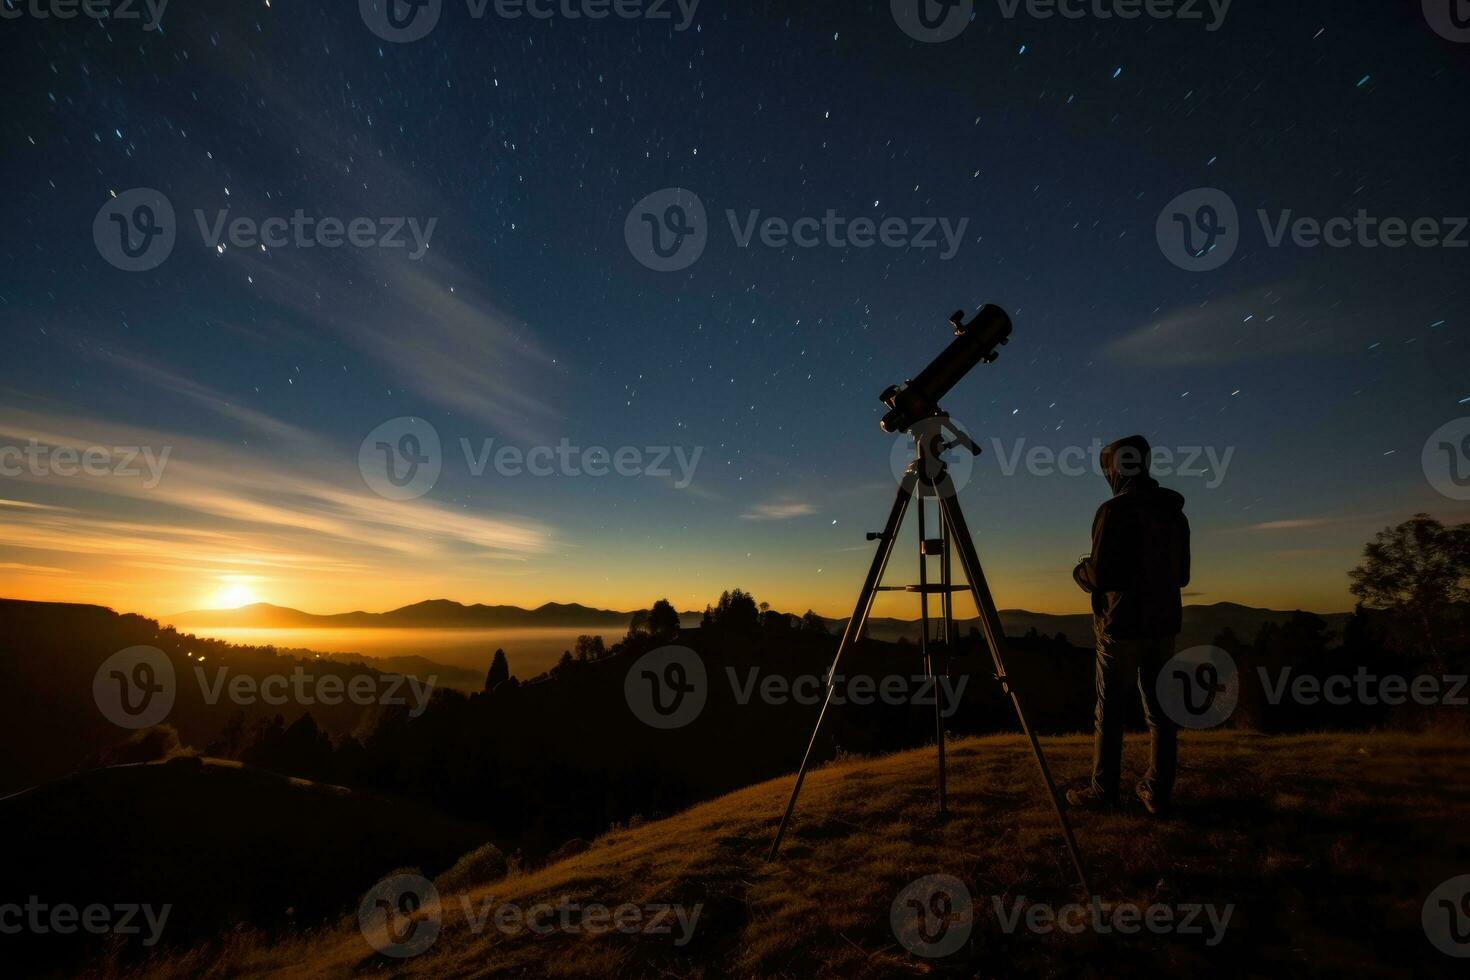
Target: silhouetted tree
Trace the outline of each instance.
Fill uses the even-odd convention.
[[[625,644],[633,644],[638,641],[639,636],[648,636],[648,610],[638,610],[628,622],[628,635],[622,637]]]
[[[607,652],[601,635],[584,635],[577,636],[575,643],[575,650],[578,661],[584,663],[595,661],[604,658]]]
[[[498,686],[508,680],[510,676],[507,657],[503,649],[497,649],[493,656],[484,687],[485,692],[492,691]]]
[[[659,599],[653,605],[648,614],[647,623],[648,632],[657,640],[671,640],[677,637],[681,626],[679,615],[671,603],[666,599]]]
[[[808,609],[801,618],[801,628],[803,632],[815,634],[826,635],[828,631],[825,621],[817,614],[813,610]]]
[[[1470,523],[1449,528],[1422,512],[1395,527],[1385,529],[1365,546],[1363,560],[1350,573],[1352,593],[1367,607],[1387,610],[1402,630],[1401,646],[1412,646],[1416,641],[1437,661],[1441,660],[1442,641],[1451,630],[1458,605],[1470,600]]]
[[[752,596],[737,587],[736,589],[722,592],[719,602],[714,611],[714,624],[720,631],[736,634],[755,634],[759,629],[759,615],[756,603]]]

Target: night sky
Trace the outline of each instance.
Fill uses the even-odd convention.
[[[1106,488],[1100,477],[1002,472],[1015,447],[1085,447],[1138,431],[1162,448],[1208,447],[1229,466],[1162,478],[1186,496],[1196,539],[1192,601],[1347,609],[1347,573],[1371,534],[1418,511],[1470,521],[1470,504],[1435,491],[1420,459],[1431,432],[1470,413],[1470,230],[1456,247],[1273,247],[1257,216],[1433,218],[1448,236],[1470,211],[1470,46],[1439,35],[1417,3],[1236,2],[1213,32],[1205,20],[1009,18],[990,0],[954,41],[921,44],[899,28],[887,2],[767,3],[703,0],[686,29],[673,19],[472,18],[463,0],[446,0],[435,30],[412,44],[381,40],[351,2],[172,0],[157,32],[136,21],[42,20],[12,0],[5,21],[1,310],[0,446],[170,447],[162,479],[25,472],[0,478],[0,595],[101,603],[154,614],[260,599],[320,612],[387,608],[426,598],[638,608],[663,595],[689,609],[739,585],[780,608],[846,614],[895,488],[878,392],[913,375],[949,341],[948,314],[992,301],[1012,313],[1016,335],[997,363],[977,368],[944,402],[985,448],[962,498],[1002,607],[1084,610],[1069,576]],[[472,475],[459,441],[519,446],[701,447],[692,483],[673,476]],[[435,220],[426,253],[407,248],[212,247],[194,218],[292,216]],[[740,247],[726,211],[767,216],[968,220],[955,255],[940,247]],[[401,416],[429,422],[442,440],[442,475],[422,497],[388,501],[363,481],[358,450],[374,427]],[[158,268],[132,273],[109,265],[93,240],[98,209],[133,187],[159,190],[176,211],[176,245]],[[639,263],[624,238],[631,208],[666,187],[695,193],[708,213],[706,251],[687,269],[662,273]],[[1194,188],[1219,188],[1239,208],[1236,251],[1217,270],[1188,272],[1170,261],[1155,231],[1165,205]]]

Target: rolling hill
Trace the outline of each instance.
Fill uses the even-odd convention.
[[[951,744],[951,818],[935,815],[932,749],[834,763],[811,774],[781,861],[768,865],[765,852],[791,783],[789,777],[758,784],[659,821],[616,830],[564,859],[499,879],[440,881],[440,911],[416,920],[438,924],[437,938],[418,956],[390,959],[371,950],[352,916],[333,929],[279,943],[243,936],[151,965],[151,975],[327,977],[384,973],[400,976],[683,977],[1108,976],[1461,976],[1461,964],[1430,946],[1420,914],[1431,889],[1465,870],[1470,848],[1470,761],[1461,738],[1429,735],[1321,735],[1281,738],[1222,732],[1187,735],[1175,818],[1155,821],[1136,806],[1113,813],[1076,815],[1077,830],[1102,901],[1146,910],[1162,906],[1181,923],[1191,907],[1208,906],[1217,919],[1198,914],[1198,932],[1103,934],[1081,913],[1061,912],[1068,930],[1005,925],[1017,909],[1064,906],[1078,897],[1031,759],[1019,736],[970,737]],[[970,896],[969,936],[950,955],[929,960],[901,944],[889,918],[909,912],[900,894],[915,880],[938,873],[958,878]],[[685,925],[672,917],[670,934],[514,930],[494,925],[503,908],[528,909],[674,905],[685,913]],[[1088,768],[1089,740],[1072,737],[1046,740],[1054,769],[1065,782],[1079,780]],[[1136,773],[1144,747],[1133,738],[1128,759]]]
[[[168,915],[155,932],[161,948],[177,948],[223,934],[244,921],[263,929],[307,928],[340,914],[353,895],[396,866],[410,863],[442,871],[462,853],[492,840],[488,828],[409,802],[385,799],[216,759],[182,756],[163,762],[82,771],[0,799],[0,836],[26,846],[9,848],[0,889],[0,905],[25,902],[33,894],[51,905],[143,904]],[[7,965],[13,970],[28,963],[53,969],[84,954],[100,959],[105,946],[103,939],[48,933],[6,936]],[[147,931],[117,948],[126,963],[138,960]]]

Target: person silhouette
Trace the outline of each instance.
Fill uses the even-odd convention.
[[[1161,708],[1157,692],[1157,677],[1172,654],[1182,623],[1181,589],[1190,581],[1189,527],[1181,494],[1161,486],[1149,473],[1151,446],[1142,435],[1133,435],[1104,446],[1098,460],[1114,495],[1097,510],[1092,527],[1092,551],[1075,566],[1072,578],[1091,598],[1096,649],[1096,702],[1093,771],[1090,785],[1067,791],[1068,804],[1083,809],[1114,807],[1119,801],[1126,687],[1137,683],[1151,740],[1150,764],[1146,775],[1136,786],[1137,796],[1151,814],[1162,815],[1169,807],[1176,777],[1178,724]]]

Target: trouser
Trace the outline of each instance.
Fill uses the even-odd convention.
[[[1162,710],[1157,693],[1157,678],[1173,652],[1175,637],[1097,641],[1095,735],[1092,788],[1107,799],[1117,799],[1119,792],[1123,732],[1129,688],[1136,684],[1141,697],[1151,740],[1150,765],[1140,786],[1147,789],[1158,803],[1168,803],[1172,793],[1176,775],[1178,725]]]

